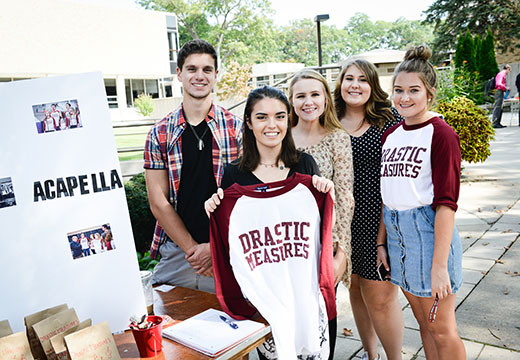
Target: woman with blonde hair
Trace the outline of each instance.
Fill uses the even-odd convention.
[[[375,66],[366,60],[357,59],[347,63],[338,77],[334,93],[336,113],[342,125],[350,135],[353,154],[355,208],[351,226],[352,236],[352,268],[351,285],[349,290],[350,300],[354,317],[364,350],[363,360],[380,359],[377,349],[379,338],[389,360],[401,359],[401,351],[404,328],[401,307],[398,300],[398,287],[378,276],[378,264],[390,271],[386,259],[386,250],[377,244],[382,243],[386,236],[384,225],[380,225],[382,204],[380,185],[381,151],[381,138],[385,130],[402,119],[392,106],[387,93],[382,90]]]
[[[335,192],[336,223],[333,232],[333,241],[336,247],[335,262],[335,284],[343,279],[348,287],[350,280],[351,265],[350,260],[350,224],[354,210],[352,151],[349,137],[342,127],[336,115],[332,98],[327,82],[317,71],[306,69],[295,74],[289,86],[289,98],[291,109],[289,116],[292,128],[292,133],[297,149],[313,156],[319,167],[321,175],[333,181]]]
[[[289,85],[289,99],[291,106],[289,117],[291,122],[293,138],[297,149],[313,156],[317,163],[322,176],[333,181],[335,192],[335,204],[336,222],[333,229],[334,255],[334,268],[335,284],[342,280],[348,288],[350,282],[351,266],[350,258],[351,246],[350,224],[354,210],[352,150],[349,137],[342,127],[335,113],[333,100],[327,82],[316,70],[304,69],[295,74]],[[332,345],[329,359],[333,358],[334,349]]]

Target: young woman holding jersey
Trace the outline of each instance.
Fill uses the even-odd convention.
[[[253,185],[284,180],[296,172],[313,176],[312,181],[315,188],[322,192],[334,192],[333,182],[320,176],[319,168],[313,158],[309,155],[296,149],[291,133],[289,122],[290,103],[282,91],[268,86],[264,86],[251,91],[248,97],[244,112],[243,141],[242,156],[234,162],[225,167],[221,185],[223,189],[218,189],[217,193],[205,202],[205,209],[208,214],[217,208],[224,196],[223,190],[236,183],[240,185]],[[259,347],[259,359],[274,359],[276,352],[272,339]],[[322,354],[332,354],[336,335],[336,318],[329,321],[329,345],[327,349],[322,348]]]
[[[395,70],[393,81],[393,98],[395,106],[405,120],[386,131],[382,139],[381,190],[384,205],[383,219],[387,234],[386,241],[391,270],[391,281],[401,287],[412,308],[414,315],[420,326],[420,331],[427,359],[466,359],[465,348],[458,334],[455,317],[456,293],[462,283],[462,247],[454,221],[460,186],[460,170],[461,160],[459,138],[452,128],[429,109],[434,100],[437,83],[436,73],[429,60],[432,51],[426,46],[418,46],[407,51],[404,60]],[[385,244],[385,239],[380,239],[379,245]]]
[[[336,113],[342,125],[350,135],[352,144],[354,173],[354,191],[355,207],[352,222],[352,268],[351,285],[349,290],[350,300],[354,317],[364,350],[363,360],[380,359],[377,349],[379,338],[389,360],[400,360],[404,328],[401,307],[398,300],[398,287],[380,279],[377,272],[377,266],[382,262],[387,269],[385,248],[376,244],[385,237],[384,226],[380,225],[382,203],[380,189],[381,145],[380,140],[385,130],[399,121],[401,116],[392,108],[387,94],[381,88],[376,68],[367,60],[357,59],[346,64],[337,80],[334,93]]]

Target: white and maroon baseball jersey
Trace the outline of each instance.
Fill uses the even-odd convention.
[[[258,310],[271,326],[279,359],[294,359],[301,354],[304,358],[323,353],[323,346],[328,355],[328,332],[323,330],[328,321],[336,317],[332,255],[332,243],[331,234],[333,211],[333,202],[330,196],[314,189],[311,176],[297,173],[285,180],[272,183],[248,186],[233,185],[225,190],[221,203],[210,219],[210,239],[217,297],[225,312],[237,319],[251,318]],[[320,301],[322,311],[320,320]]]
[[[459,137],[449,125],[437,116],[423,123],[409,126],[403,121],[387,130],[382,137],[381,190],[384,204],[393,210],[405,210],[430,205],[435,209],[439,205],[446,205],[456,210],[459,193],[461,156],[460,152]]]
[[[53,118],[56,125],[56,126],[60,126],[60,121],[61,115],[59,111],[57,110],[55,110],[50,112],[50,116]]]
[[[55,131],[56,127],[55,126],[55,122],[53,118],[49,116],[45,118],[44,119],[44,131],[46,132],[50,132]]]

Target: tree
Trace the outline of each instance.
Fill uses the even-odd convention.
[[[429,43],[433,40],[433,27],[429,25],[425,25],[418,21],[411,21],[403,18],[399,18],[394,22],[376,21],[374,24],[367,15],[362,13],[358,13],[349,19],[345,27],[347,39],[348,53],[352,55],[376,49],[383,49],[404,50],[413,45]]]
[[[455,67],[460,68],[465,67],[466,71],[472,72],[476,71],[476,63],[475,54],[474,41],[471,34],[468,29],[463,37],[463,35],[459,36],[455,58]]]
[[[462,54],[463,52],[464,41],[464,37],[462,33],[460,33],[457,39],[457,42],[455,54]],[[463,63],[463,59],[464,60],[462,56],[455,56],[454,61],[455,67],[458,68],[462,67]]]
[[[134,106],[137,112],[143,116],[146,117],[150,115],[153,112],[154,108],[154,103],[151,95],[143,93],[136,98],[134,102]]]
[[[385,35],[387,29],[386,22],[378,21],[375,25],[365,13],[357,13],[349,19],[344,29],[348,32],[349,51],[352,55],[380,48],[380,41]]]
[[[520,44],[517,40],[520,29],[520,2],[517,0],[477,0],[471,1],[449,0],[435,0],[431,6],[424,12],[426,17],[423,23],[434,24],[435,39],[433,44],[434,52],[444,52],[452,50],[455,46],[455,41],[457,34],[467,29],[474,34],[479,34],[482,38],[490,27],[492,30],[497,42],[497,48],[504,52],[516,48],[520,48]]]
[[[388,29],[381,40],[381,48],[400,50],[404,50],[411,46],[416,46],[422,44],[430,44],[433,40],[433,26],[427,24],[423,24],[419,21],[415,20],[411,21],[404,18],[400,18],[392,23],[388,23]],[[380,24],[384,22],[376,22],[376,24]]]
[[[481,52],[482,44],[480,36],[477,34],[476,34],[473,40],[474,40],[474,46],[475,62],[475,66],[476,66],[475,70],[480,74],[480,66]]]
[[[289,25],[280,27],[275,38],[277,39],[274,49],[279,48],[279,60],[289,62],[303,63],[307,66],[317,66],[318,61],[317,48],[317,35],[316,24],[310,18],[291,21]],[[348,44],[348,34],[345,30],[336,28],[334,25],[330,26],[322,23],[321,27],[322,59],[324,64],[335,63],[345,58],[350,54]]]
[[[303,19],[291,21],[289,25],[281,27],[278,32],[279,39],[278,46],[280,49],[280,56],[279,60],[288,62],[303,63],[307,66],[312,66],[317,64],[317,49],[316,32],[313,21],[309,19]],[[322,25],[323,33],[325,33],[326,26]],[[328,63],[325,59],[323,63]],[[328,42],[323,41],[324,44]]]
[[[481,54],[479,60],[479,69],[480,77],[481,81],[486,81],[495,76],[499,71],[494,48],[494,39],[491,30],[488,31],[485,37],[482,41],[481,48]]]
[[[248,84],[248,81],[251,76],[251,66],[246,64],[242,65],[234,61],[231,61],[218,83],[217,88],[217,95],[220,100],[236,100],[245,98],[252,89]]]
[[[192,39],[203,38],[213,44],[217,52],[218,62],[224,66],[229,57],[246,53],[250,47],[258,49],[263,47],[255,46],[255,40],[265,38],[267,28],[272,27],[272,21],[268,18],[272,13],[269,0],[136,0],[137,4],[147,9],[172,12],[177,15],[180,25],[185,28],[186,33],[179,38],[185,37],[189,40],[188,35]]]

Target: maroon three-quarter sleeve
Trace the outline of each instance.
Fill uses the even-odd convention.
[[[460,181],[461,159],[459,136],[450,126],[441,119],[437,118],[432,123],[434,127],[434,131],[432,141],[431,162],[432,166],[432,178],[434,193],[434,197],[432,205],[433,209],[440,205],[448,206],[456,211],[460,188]]]

